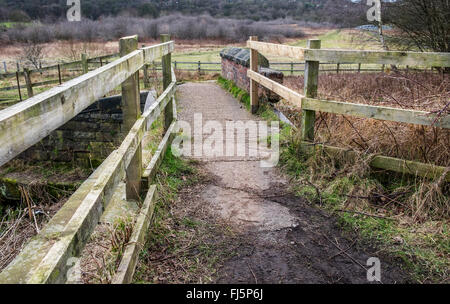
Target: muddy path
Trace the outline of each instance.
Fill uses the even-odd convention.
[[[215,283],[367,283],[367,260],[371,257],[378,257],[381,262],[381,282],[386,283],[402,283],[409,282],[407,276],[398,265],[399,263],[379,255],[376,249],[367,244],[360,243],[356,236],[342,231],[334,217],[328,215],[302,198],[294,196],[290,190],[289,179],[277,168],[261,168],[260,160],[246,156],[227,158],[220,158],[196,156],[199,168],[208,176],[202,184],[191,190],[189,196],[180,195],[180,201],[185,201],[184,205],[200,206],[208,215],[210,221],[226,221],[239,237],[232,240],[235,253],[223,262],[215,277]],[[204,119],[222,122],[230,120],[259,120],[250,114],[230,95],[214,83],[189,83],[179,87],[178,99],[180,115],[179,119],[193,124],[194,113],[201,113]]]

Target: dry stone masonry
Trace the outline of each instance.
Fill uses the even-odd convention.
[[[97,167],[113,150],[117,148],[124,139],[122,127],[123,121],[123,116],[121,102],[121,96],[113,96],[98,100],[60,128],[54,131],[44,139],[21,154],[20,158],[33,161],[45,161],[49,160],[61,162],[75,162],[79,165]],[[148,99],[149,92],[141,93],[141,110],[145,108],[146,101],[150,103],[156,99],[152,90]]]
[[[250,80],[247,76],[247,71],[250,66],[250,49],[232,47],[230,48],[226,48],[221,51],[220,55],[222,59],[222,77],[232,81],[240,88],[248,92],[250,91]],[[282,84],[284,79],[284,76],[282,72],[276,71],[269,68],[270,64],[267,58],[260,54],[259,53],[258,64],[258,71],[264,76]],[[281,100],[278,95],[260,86],[260,97],[272,103],[276,103]]]

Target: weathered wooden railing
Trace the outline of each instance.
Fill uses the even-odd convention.
[[[353,159],[357,153],[340,148],[314,144],[314,129],[316,115],[315,111],[356,116],[360,117],[445,128],[450,128],[450,115],[443,114],[440,118],[434,114],[422,111],[408,110],[395,108],[317,99],[319,68],[320,62],[337,63],[341,62],[371,64],[385,64],[430,67],[450,67],[450,53],[429,53],[382,51],[364,51],[321,49],[321,40],[309,40],[307,48],[259,42],[256,37],[251,37],[247,44],[251,51],[251,66],[248,72],[248,76],[251,80],[250,91],[252,111],[256,111],[258,107],[258,84],[276,93],[288,101],[302,108],[301,134],[305,149],[323,149],[332,154],[345,153]],[[269,55],[289,57],[298,60],[306,60],[304,94],[292,90],[258,73],[257,60],[258,52]],[[371,162],[371,166],[381,169],[433,178],[441,175],[445,172],[445,168],[428,164],[382,156],[375,156]],[[450,173],[445,179],[450,182]]]
[[[51,132],[64,124],[98,99],[117,87],[122,86],[122,105],[124,116],[125,140],[78,189],[38,235],[31,240],[14,260],[0,274],[0,283],[62,283],[66,281],[68,269],[72,266],[68,261],[71,257],[79,256],[89,236],[99,221],[119,183],[125,179],[127,200],[139,200],[141,193],[141,179],[146,176],[150,185],[149,173],[154,172],[164,153],[155,154],[148,168],[143,168],[142,157],[142,140],[153,122],[164,112],[166,136],[160,147],[163,151],[167,146],[170,134],[175,125],[174,96],[177,81],[171,68],[171,54],[174,49],[174,42],[170,40],[168,35],[163,35],[163,44],[138,49],[137,36],[122,38],[120,42],[120,52],[121,58],[109,64],[0,112],[0,165],[4,164],[51,133]],[[113,282],[117,283],[130,282],[136,264],[137,248],[144,235],[153,211],[155,186],[151,186],[139,213],[131,239]],[[164,92],[151,107],[141,115],[139,96],[139,71],[143,66],[162,56]]]

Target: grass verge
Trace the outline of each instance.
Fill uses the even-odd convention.
[[[422,283],[448,283],[450,263],[449,217],[443,210],[447,210],[450,199],[450,185],[440,180],[430,181],[419,178],[387,172],[377,172],[368,166],[370,156],[361,154],[356,162],[350,162],[342,158],[332,157],[323,152],[308,155],[299,144],[299,134],[288,125],[282,124],[280,139],[281,152],[280,165],[286,173],[292,177],[292,187],[296,195],[304,197],[317,206],[336,216],[343,230],[354,231],[360,235],[362,242],[378,247],[380,253],[402,261],[411,274],[413,280]],[[218,83],[246,106],[250,110],[250,99],[248,93],[240,89],[231,81],[219,77]],[[279,120],[268,104],[262,103],[257,114],[267,120]]]
[[[229,238],[234,236],[230,229],[223,224],[209,217],[207,212],[200,205],[200,200],[196,195],[208,177],[202,170],[200,165],[174,156],[169,149],[159,170],[155,180],[158,196],[153,222],[150,227],[148,241],[141,252],[139,261],[134,278],[135,283],[148,283],[152,284],[163,283],[210,283],[214,281],[216,270],[224,259],[232,254]]]
[[[432,189],[436,182],[422,180],[391,173],[375,173],[367,165],[367,157],[363,156],[357,162],[349,163],[344,159],[333,158],[323,152],[314,154],[306,154],[292,141],[285,140],[281,152],[281,165],[288,174],[292,176],[294,181],[294,190],[297,195],[307,198],[310,202],[316,204],[337,217],[340,224],[344,230],[357,232],[361,237],[361,241],[379,249],[379,253],[387,255],[397,260],[401,260],[412,275],[412,279],[420,283],[448,283],[450,264],[449,221],[444,218],[424,217],[417,220],[410,211],[411,198],[415,197],[420,201],[426,199],[423,195],[424,188]],[[441,189],[441,196],[448,201],[448,191]],[[434,190],[428,190],[427,195]]]

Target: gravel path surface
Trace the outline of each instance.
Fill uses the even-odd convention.
[[[211,219],[218,218],[229,221],[244,241],[239,245],[235,256],[229,258],[218,271],[216,283],[367,283],[367,260],[371,257],[378,257],[381,261],[382,283],[407,282],[406,275],[390,260],[377,255],[376,250],[360,244],[353,235],[344,235],[334,219],[303,199],[289,194],[289,181],[277,168],[263,168],[259,165],[262,154],[255,157],[244,156],[236,157],[216,157],[194,156],[212,178],[202,187],[198,196],[202,203],[211,214]],[[178,87],[179,119],[193,124],[195,113],[201,113],[203,120],[213,120],[224,124],[228,121],[247,121],[260,119],[247,112],[243,106],[215,83],[188,83]],[[219,141],[222,137],[217,134],[213,138]],[[203,140],[207,139],[210,135],[202,135]]]

